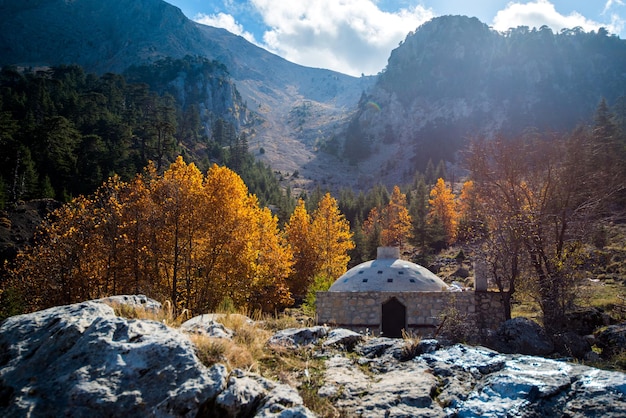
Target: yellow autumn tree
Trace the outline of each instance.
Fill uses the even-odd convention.
[[[212,310],[227,297],[237,306],[245,305],[252,288],[250,277],[250,267],[255,259],[254,248],[252,244],[257,223],[255,215],[256,199],[249,195],[247,188],[241,178],[233,171],[225,167],[214,165],[209,169],[204,182],[205,201],[202,208],[207,230],[203,237],[201,270],[201,281],[195,307],[200,311]]]
[[[455,241],[457,232],[458,219],[458,215],[456,211],[455,198],[450,187],[446,185],[443,179],[439,178],[430,193],[430,198],[428,201],[430,209],[428,219],[428,221],[431,225],[436,224],[440,226],[444,232],[446,244],[451,244]]]
[[[351,233],[349,223],[339,209],[337,201],[327,192],[319,203],[312,216],[310,236],[314,242],[314,246],[317,250],[318,262],[317,273],[333,279],[337,278],[341,275],[346,272],[348,263],[350,259],[348,252],[355,247]]]
[[[293,260],[293,255],[283,236],[278,229],[278,218],[267,208],[257,208],[256,215],[258,226],[254,240],[256,259],[253,263],[252,278],[253,282],[252,293],[250,299],[250,307],[264,311],[271,312],[292,305],[294,301],[287,283],[288,278],[292,270]]]
[[[11,272],[14,287],[21,290],[23,294],[28,295],[27,301],[28,309],[35,309],[62,304],[67,304],[117,293],[132,293],[132,288],[127,278],[129,264],[124,261],[127,238],[124,232],[126,221],[118,197],[125,194],[126,185],[115,176],[100,187],[94,195],[87,197],[79,197],[53,212],[38,228],[34,246],[18,255],[16,266]]]
[[[150,183],[150,193],[153,201],[151,219],[154,236],[154,254],[157,258],[156,262],[159,270],[158,276],[162,282],[161,287],[169,289],[169,299],[175,308],[191,308],[189,302],[192,296],[194,276],[197,267],[196,262],[199,256],[196,244],[202,234],[206,233],[206,229],[203,224],[205,220],[201,211],[203,204],[203,176],[194,164],[186,164],[180,155],[176,160],[162,176]],[[179,297],[182,292],[186,293],[183,298]]]
[[[170,300],[176,310],[187,309],[193,313],[207,312],[227,298],[242,307],[272,310],[289,305],[292,301],[286,282],[292,267],[292,254],[278,229],[277,218],[266,208],[260,208],[256,197],[250,194],[239,176],[228,168],[213,166],[204,177],[193,164],[187,165],[180,156],[162,175],[158,175],[153,165],[149,165],[143,174],[127,184],[116,177],[109,180],[92,196],[76,198],[56,211],[40,228],[36,245],[19,255],[16,266],[12,271],[13,286],[29,296],[30,310],[111,295],[117,293],[143,293],[160,301]]]
[[[307,211],[303,200],[299,199],[296,207],[289,220],[285,225],[284,230],[286,239],[290,246],[294,259],[293,272],[289,280],[289,287],[294,297],[301,300],[306,294],[308,289],[311,284],[316,272],[318,265],[317,249],[313,244],[313,240],[311,234],[311,218]]]
[[[401,192],[399,186],[394,186],[394,188],[388,204],[383,209],[381,213],[382,230],[381,231],[381,240],[383,246],[401,246],[405,241],[411,237],[411,218],[407,206],[406,195]]]
[[[480,201],[472,180],[468,180],[463,184],[457,204],[458,222],[458,228],[457,241],[468,241],[483,236],[486,231],[486,221],[481,209]]]
[[[371,246],[400,246],[404,243],[412,236],[411,231],[411,218],[407,206],[406,195],[401,192],[399,186],[394,186],[392,194],[387,205],[381,208],[373,207],[363,225],[363,230]]]
[[[289,281],[289,285],[296,298],[300,299],[305,297],[316,280],[322,280],[327,284],[338,277],[346,271],[349,260],[348,252],[355,247],[348,222],[340,211],[337,202],[328,192],[319,202],[317,208],[311,216],[307,213],[304,202],[300,200],[289,221],[285,226],[285,235],[294,255],[294,269]]]

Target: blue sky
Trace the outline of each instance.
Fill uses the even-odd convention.
[[[626,39],[626,0],[336,0],[165,0],[181,9],[186,16],[193,20],[213,26],[225,28],[274,53],[294,62],[307,66],[331,69],[351,75],[376,74],[384,68],[390,53],[408,33],[433,17],[450,14],[474,16],[499,31],[522,25],[532,27],[550,26],[554,31],[579,26],[588,31],[604,27],[611,33]]]

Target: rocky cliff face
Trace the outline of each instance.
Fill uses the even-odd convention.
[[[169,57],[177,59],[187,56],[200,56],[224,64],[248,108],[260,116],[261,120],[250,132],[249,140],[252,151],[265,150],[259,157],[272,165],[275,170],[292,173],[297,169],[302,173],[310,173],[309,177],[319,179],[338,164],[334,157],[317,153],[318,142],[327,136],[340,133],[347,117],[362,91],[372,84],[373,78],[366,77],[359,79],[324,69],[309,68],[294,64],[268,52],[225,30],[198,24],[187,19],[179,9],[160,0],[115,0],[103,2],[98,0],[41,0],[22,2],[0,0],[0,65],[42,66],[64,64],[77,64],[97,73],[122,72],[130,66],[153,62]],[[305,118],[299,118],[295,124],[291,115],[304,105],[311,110]],[[309,183],[304,174],[299,182]]]
[[[30,66],[77,63],[95,72],[121,72],[131,65],[152,62],[168,57],[200,56],[225,64],[247,108],[261,116],[249,133],[250,150],[265,150],[257,156],[284,174],[300,171],[294,189],[320,184],[332,189],[344,186],[367,188],[382,181],[390,185],[410,180],[416,169],[424,169],[428,160],[455,160],[455,154],[473,135],[516,134],[528,128],[547,130],[572,130],[578,123],[588,121],[602,96],[612,105],[626,90],[626,42],[603,31],[588,34],[574,28],[555,34],[545,27],[539,29],[517,28],[505,34],[496,33],[475,18],[444,16],[418,27],[390,56],[387,68],[377,77],[355,78],[327,70],[302,67],[275,56],[226,31],[191,22],[176,8],[160,0],[34,0],[22,2],[0,0],[0,63]]]
[[[230,338],[231,333],[214,324],[211,316],[201,317],[178,330],[154,321],[126,319],[116,316],[109,303],[158,309],[158,303],[140,296],[118,296],[109,299],[86,302],[8,318],[0,326],[0,415],[5,416],[129,416],[313,417],[313,413],[305,407],[295,388],[240,370],[229,371],[220,363],[208,368],[199,363],[193,346],[185,332],[207,332],[217,338]],[[565,362],[524,355],[505,355],[485,348],[460,345],[443,347],[435,340],[420,341],[383,338],[367,338],[352,331],[319,327],[283,330],[274,335],[267,343],[281,350],[299,350],[324,360],[324,375],[318,394],[331,400],[337,412],[349,416],[442,416],[498,416],[519,417],[542,416],[588,416],[617,417],[626,415],[626,375]],[[293,371],[307,379],[307,370]]]
[[[578,29],[566,30],[556,34],[546,27],[535,29],[520,27],[503,34],[494,31],[476,19],[462,16],[444,16],[423,24],[391,53],[386,70],[378,77],[375,87],[363,96],[351,125],[359,140],[346,146],[368,147],[371,153],[360,160],[365,165],[373,164],[382,168],[374,177],[402,178],[402,173],[410,166],[424,169],[428,159],[454,161],[456,152],[473,136],[498,134],[515,135],[532,128],[544,131],[570,131],[580,123],[588,123],[603,96],[612,106],[626,90],[626,42],[605,32],[585,33]],[[378,160],[378,153],[388,154],[382,162]],[[393,166],[385,167],[385,162],[393,162]]]

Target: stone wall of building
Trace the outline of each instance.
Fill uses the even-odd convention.
[[[394,297],[406,307],[406,324],[408,329],[426,334],[435,329],[439,325],[444,312],[448,309],[454,309],[461,315],[466,317],[480,329],[496,329],[504,320],[501,300],[498,292],[479,292],[469,291],[465,292],[317,292],[317,323],[341,327],[361,332],[368,332],[376,335],[380,334],[382,315],[382,305]]]

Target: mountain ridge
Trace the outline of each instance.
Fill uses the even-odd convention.
[[[457,152],[474,136],[519,135],[530,129],[558,132],[570,131],[580,124],[589,124],[602,97],[610,103],[626,102],[626,42],[603,31],[586,33],[579,29],[568,29],[555,34],[548,28],[532,29],[521,27],[502,33],[493,30],[477,19],[463,16],[442,16],[423,24],[391,52],[387,67],[361,101],[350,124],[346,146],[350,149],[351,137],[356,147],[363,147],[358,138],[369,138],[370,154],[356,160],[363,165],[380,164],[379,153],[392,153],[393,157],[385,157],[401,169],[381,170],[373,174],[387,183],[399,178],[410,181],[402,169],[412,166],[423,171],[429,159],[455,161]]]
[[[247,127],[250,150],[290,181],[293,189],[311,189],[317,185],[333,190],[343,187],[364,189],[378,183],[392,185],[410,181],[415,170],[423,170],[428,160],[455,162],[457,154],[471,136],[515,135],[529,128],[545,130],[571,130],[579,123],[588,123],[602,96],[612,104],[626,93],[626,42],[603,31],[584,33],[581,28],[568,29],[555,34],[547,27],[536,29],[521,27],[500,34],[475,18],[463,16],[443,16],[430,20],[411,32],[390,55],[386,68],[377,76],[356,78],[328,70],[300,66],[270,53],[225,30],[206,26],[187,19],[178,8],[159,0],[116,0],[103,3],[95,0],[27,0],[19,4],[6,0],[0,0],[0,64],[40,65],[76,63],[94,71],[120,71],[132,64],[152,62],[165,57],[202,56],[225,64],[249,110],[260,116],[255,125]]]
[[[0,5],[0,64],[31,66],[69,64],[79,64],[89,71],[100,72],[122,72],[131,65],[153,62],[166,57],[179,58],[198,55],[225,63],[238,89],[251,110],[262,116],[265,122],[254,127],[249,138],[252,151],[265,150],[257,157],[269,163],[278,171],[289,173],[306,171],[302,167],[308,162],[322,158],[324,167],[310,177],[318,177],[335,165],[335,157],[316,154],[314,144],[318,129],[340,131],[348,114],[346,110],[358,101],[359,94],[373,83],[372,77],[356,78],[329,70],[304,67],[270,53],[223,29],[206,26],[187,19],[178,8],[160,0],[119,0],[104,2],[93,0],[30,0],[17,4],[11,1],[1,0]],[[308,130],[289,124],[289,113],[304,103],[314,108],[324,126],[315,125]],[[298,181],[304,184],[311,181],[302,176]]]

